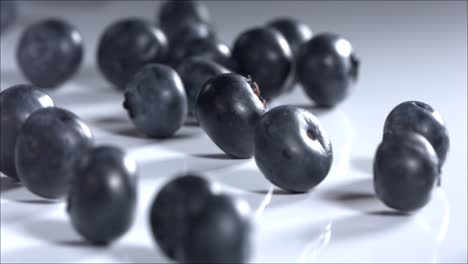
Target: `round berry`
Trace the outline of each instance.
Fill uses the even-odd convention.
[[[159,64],[149,64],[141,69],[128,83],[124,96],[125,97],[123,105],[137,129],[150,137],[163,138],[172,136],[183,124],[187,116],[187,98],[182,81],[177,73],[171,68],[167,66]]]
[[[174,1],[166,1],[162,3],[159,10],[158,19],[159,25],[166,33],[170,34],[178,30],[182,26],[195,23],[210,24],[211,19],[209,11],[207,7],[203,2],[191,0],[178,1]]]
[[[374,166],[374,187],[377,195],[383,203],[392,208],[401,211],[407,212],[419,209],[426,205],[429,201],[433,190],[439,177],[438,160],[436,153],[430,143],[422,136],[416,133],[410,132],[398,132],[387,135],[379,146],[375,155]]]
[[[0,171],[6,175],[13,178],[18,179],[18,178],[15,166],[15,157],[14,153],[15,149],[15,144],[22,125],[31,114],[37,110],[42,108],[55,106],[53,100],[46,94],[32,85],[16,85],[5,90],[0,93],[0,104],[1,108],[0,115],[0,126],[1,130],[0,137],[1,141],[0,156]]]
[[[24,123],[18,136],[15,148],[15,162],[18,175],[26,188],[36,195],[46,198],[54,199],[64,197],[68,192],[70,182],[76,171],[76,164],[86,150],[92,146],[93,138],[91,131],[76,115],[66,110],[58,108],[49,107],[40,109],[31,114]]]
[[[268,111],[260,120],[255,131],[255,160],[258,167],[267,179],[277,186],[286,190],[293,192],[305,192],[313,188],[323,181],[330,171],[333,159],[333,154],[331,142],[325,130],[315,116],[306,110],[291,106],[281,106]]]
[[[183,52],[180,59],[178,61],[182,62],[186,59],[192,57],[200,57],[217,63],[229,69],[235,68],[232,61],[230,48],[225,44],[213,39],[207,38],[198,38],[189,42]]]
[[[149,63],[159,63],[167,61],[168,51],[168,41],[164,33],[149,22],[144,20],[143,19],[125,19],[117,22],[108,27],[105,31],[99,42],[97,54],[97,62],[100,70],[106,79],[119,89],[124,90],[130,78],[144,66]]]
[[[124,234],[130,227],[133,221],[136,209],[137,195],[137,171],[135,161],[129,157],[119,148],[108,146],[101,146],[92,149],[82,158],[78,164],[76,175],[72,181],[68,197],[67,211],[73,226],[79,234],[92,243],[99,244],[106,244],[111,242]]]
[[[287,88],[287,84],[293,72],[293,62],[291,50],[284,36],[276,30],[268,28],[255,28],[244,32],[236,39],[232,53],[238,67],[239,73],[245,76],[250,76],[258,83],[261,88],[263,97],[268,101],[282,94]]]
[[[267,109],[265,102],[260,96],[260,90],[256,83],[249,79],[237,74],[231,73],[216,76],[212,78],[204,85],[197,98],[196,107],[196,114],[200,125],[217,146],[230,156],[237,158],[250,158],[253,154],[253,143],[255,126],[260,118]]]
[[[46,89],[54,88],[61,85],[71,78],[77,72],[82,61],[83,53],[83,41],[81,36],[77,29],[65,21],[57,19],[48,19],[32,25],[28,27],[20,38],[17,50],[17,60],[20,68],[27,79],[36,86]]]
[[[347,96],[351,87],[355,83],[358,74],[359,62],[354,54],[350,43],[345,39],[337,35],[330,33],[323,33],[316,36],[301,46],[297,55],[297,77],[307,95],[320,107],[332,107],[344,100]]]
[[[300,46],[306,42],[311,39],[313,34],[311,30],[307,25],[296,19],[288,17],[283,17],[272,20],[267,25],[267,26],[277,30],[285,37],[290,47],[294,56],[298,51]]]

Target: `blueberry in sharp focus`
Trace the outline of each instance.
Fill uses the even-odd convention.
[[[22,126],[16,142],[15,151],[15,163],[19,179],[22,181],[26,188],[35,194],[42,197],[51,199],[60,198],[66,195],[69,189],[70,182],[75,172],[76,163],[80,159],[84,152],[92,146],[93,138],[91,131],[75,114],[63,109],[52,107],[40,109],[31,114]]]
[[[188,236],[185,241],[185,255],[183,261],[193,263],[245,263],[248,259],[250,255],[251,237],[251,232],[252,228],[250,218],[250,208],[246,202],[226,195],[215,195],[208,200],[199,214],[190,225]]]
[[[394,209],[406,212],[413,211],[421,208],[427,204],[439,176],[438,161],[437,155],[430,143],[422,136],[413,132],[400,131],[387,135],[379,146],[375,155],[374,164],[374,187],[377,195],[382,202],[388,206]]]
[[[384,129],[384,136],[395,132],[404,131],[410,131],[418,133],[425,137],[432,145],[437,154],[440,163],[440,167],[444,164],[449,148],[450,143],[447,128],[442,116],[429,105],[425,103],[417,101],[408,101],[400,104],[395,107],[386,118]]]
[[[72,224],[79,234],[92,243],[97,244],[105,244],[109,243],[123,235],[130,227],[133,221],[136,209],[137,195],[137,170],[135,161],[126,155],[121,149],[110,146],[100,146],[90,150],[82,157],[78,163],[76,171],[76,176],[72,180],[67,202],[67,210]]]
[[[296,54],[300,46],[304,43],[311,39],[313,34],[311,30],[307,25],[296,19],[288,17],[283,17],[281,18],[275,19],[269,22],[267,26],[275,29],[279,31],[286,39],[290,47],[294,56]]]
[[[182,81],[177,73],[171,68],[167,66],[159,64],[149,64],[141,69],[129,82],[125,91],[123,105],[137,129],[150,137],[163,138],[172,136],[183,124],[187,116],[188,107],[187,98]]]
[[[190,226],[194,221],[196,217],[205,205],[207,200],[213,195],[215,190],[213,185],[203,178],[195,174],[188,174],[177,177],[164,185],[164,187],[159,191],[152,204],[150,212],[150,223],[152,234],[160,249],[169,257],[176,260],[181,260],[185,253],[185,241],[187,238]]]
[[[1,2],[0,0],[0,31],[3,31],[2,32],[12,25],[16,18],[17,12],[17,6],[15,1],[2,0]]]
[[[329,33],[323,33],[313,37],[313,38],[301,46],[297,55],[297,65],[296,74],[299,81],[302,85],[306,94],[320,107],[333,107],[345,99],[356,80],[358,75],[359,62],[354,54],[350,43],[345,39],[335,34]]]
[[[237,158],[250,158],[253,154],[253,143],[255,126],[260,118],[267,109],[265,102],[260,96],[260,89],[254,81],[237,74],[231,73],[216,76],[212,78],[204,85],[197,98],[195,110],[200,125],[217,146],[230,156]]]
[[[130,78],[145,65],[151,63],[161,63],[167,61],[168,51],[168,40],[163,32],[146,20],[135,18],[130,18],[116,22],[108,27],[103,34],[99,42],[97,53],[97,60],[99,68],[105,78],[120,90],[124,90]]]
[[[193,117],[197,97],[204,84],[211,78],[221,74],[230,72],[226,68],[212,61],[203,58],[197,57],[193,57],[185,60],[181,63],[177,69],[177,71],[182,79],[187,96],[188,101],[188,105],[189,115]]]
[[[245,76],[250,76],[258,83],[261,88],[263,97],[268,101],[280,95],[287,89],[287,85],[293,73],[293,62],[291,50],[284,36],[276,30],[268,28],[255,28],[243,32],[236,40],[232,51],[232,55],[238,67],[239,73]]]
[[[18,178],[15,166],[15,144],[21,127],[28,117],[35,111],[42,108],[55,106],[53,100],[46,94],[32,85],[16,85],[5,90],[0,93],[0,137],[1,141],[0,164],[0,171],[6,175],[13,178],[18,179]]]
[[[270,110],[259,121],[255,131],[255,160],[259,169],[267,179],[277,186],[286,190],[294,192],[305,192],[313,188],[323,181],[329,172],[332,164],[333,158],[332,146],[329,137],[317,118],[307,110],[291,106],[281,106]]]
[[[231,55],[231,52],[229,47],[220,41],[209,38],[197,38],[189,42],[183,50],[181,58],[177,60],[181,62],[184,60],[191,57],[200,57],[206,59],[211,60],[229,69],[233,69],[234,67]]]
[[[63,20],[55,19],[48,19],[32,25],[25,30],[20,39],[17,50],[17,60],[20,68],[27,79],[35,85],[41,88],[54,88],[61,85],[71,78],[78,70],[83,58],[83,41],[81,36],[76,28]]]
[[[161,4],[157,20],[159,25],[166,33],[170,34],[173,32],[178,30],[182,25],[197,23],[210,24],[211,19],[209,11],[206,5],[203,2],[191,0],[193,1],[166,1]]]

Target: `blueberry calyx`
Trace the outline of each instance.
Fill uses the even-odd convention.
[[[259,99],[263,104],[266,109],[268,109],[267,103],[265,99],[261,96],[261,92],[259,87],[257,83],[254,81],[250,75],[248,75],[247,80],[247,81],[254,93]]]

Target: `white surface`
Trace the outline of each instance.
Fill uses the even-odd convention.
[[[85,245],[69,224],[63,202],[53,203],[45,202],[1,176],[1,262],[167,262],[150,237],[147,215],[151,200],[162,184],[178,173],[190,170],[202,172],[208,178],[220,183],[230,192],[245,198],[256,212],[256,232],[251,262],[467,262],[467,63],[466,2],[451,3],[443,2],[361,2],[357,3],[285,2],[209,2],[222,39],[230,41],[242,30],[249,26],[258,25],[277,15],[295,14],[310,25],[315,32],[329,30],[342,33],[350,39],[362,60],[360,79],[350,98],[335,110],[327,112],[312,110],[321,120],[331,137],[335,154],[333,168],[327,179],[310,193],[291,195],[273,189],[260,173],[252,160],[228,160],[199,128],[187,126],[181,129],[174,138],[162,141],[143,138],[136,133],[121,106],[122,96],[111,89],[94,68],[94,46],[98,35],[115,17],[137,15],[152,18],[156,4],[150,2],[130,3],[121,2],[102,4],[54,3],[25,5],[19,24],[1,40],[1,89],[24,81],[14,63],[14,48],[23,25],[49,15],[64,16],[79,27],[87,41],[85,62],[79,75],[61,89],[51,93],[58,106],[72,110],[90,125],[99,144],[113,144],[123,147],[138,161],[140,169],[138,212],[133,228],[112,246],[105,248],[93,248]],[[428,206],[411,216],[392,215],[373,195],[371,166],[374,153],[380,140],[385,117],[396,104],[409,99],[425,101],[441,112],[448,125],[451,147],[443,173],[443,186],[437,190]],[[275,105],[286,103],[307,106],[311,104],[297,88],[294,93],[276,101]]]

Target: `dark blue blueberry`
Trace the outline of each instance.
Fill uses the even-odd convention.
[[[217,76],[211,79],[204,85],[197,98],[196,107],[196,115],[201,126],[214,143],[226,153],[231,156],[237,158],[250,158],[253,154],[254,132],[255,126],[262,115],[267,109],[265,102],[260,96],[260,90],[255,82],[238,74],[230,73]]]
[[[177,31],[170,35],[168,35],[169,39],[170,47],[170,55],[169,62],[172,66],[177,67],[180,62],[188,55],[191,43],[196,40],[205,39],[211,41],[215,41],[215,34],[213,30],[210,25],[199,23],[190,23],[180,27]]]
[[[159,191],[152,204],[150,214],[150,224],[152,233],[155,240],[165,255],[176,260],[180,260],[184,257],[185,251],[185,241],[189,234],[189,230],[190,226],[196,218],[200,211],[202,211],[206,204],[208,199],[214,194],[213,186],[205,179],[193,174],[189,174],[175,178],[168,183]]]
[[[426,205],[429,201],[437,180],[439,176],[438,161],[437,155],[430,143],[422,136],[416,133],[401,131],[387,135],[379,146],[375,155],[374,166],[374,187],[377,195],[382,202],[391,208],[402,211],[407,212],[419,209]]]
[[[229,69],[234,69],[234,62],[232,61],[230,48],[225,44],[213,39],[209,38],[199,38],[193,40],[188,43],[181,56],[182,57],[176,61],[182,62],[185,59],[192,57],[201,57],[205,59],[211,60]]]
[[[124,19],[113,24],[106,29],[99,43],[97,54],[97,60],[100,70],[107,80],[111,82],[118,89],[124,90],[130,78],[144,66],[150,63],[161,63],[166,61],[168,54],[168,40],[163,32],[147,21],[135,18],[133,19]]]
[[[358,74],[359,62],[354,54],[350,43],[345,39],[337,35],[330,33],[324,33],[315,36],[300,47],[297,57],[297,77],[307,95],[320,107],[332,107],[344,100],[347,96],[351,87],[356,81]]]
[[[244,32],[236,39],[232,53],[238,67],[239,73],[245,76],[250,76],[259,84],[263,97],[268,101],[282,94],[285,90],[293,72],[293,62],[291,50],[284,36],[276,30],[268,28],[255,28]]]
[[[181,63],[177,69],[177,71],[182,79],[187,96],[188,100],[188,105],[189,115],[192,116],[195,114],[195,106],[197,97],[204,84],[211,78],[221,74],[230,72],[226,68],[216,63],[206,59],[198,57],[193,57],[185,60]]]
[[[329,137],[317,118],[307,110],[291,106],[281,106],[268,111],[260,120],[255,131],[255,160],[258,167],[267,179],[277,186],[286,190],[293,192],[305,192],[313,188],[323,181],[329,172],[332,164],[333,158],[332,146]]]
[[[165,185],[157,195],[151,207],[150,222],[153,236],[161,249],[168,257],[181,262],[189,262],[242,263],[246,261],[250,252],[251,238],[250,210],[248,204],[243,201],[224,195],[217,194],[215,187],[206,180],[196,175],[190,174],[174,179]]]
[[[24,123],[18,136],[15,148],[15,159],[17,172],[20,179],[28,190],[39,196],[52,199],[60,198],[64,196],[68,193],[70,182],[76,170],[77,161],[82,157],[83,153],[91,147],[93,142],[93,137],[90,129],[74,114],[64,109],[48,107],[40,109],[31,114]]]
[[[306,42],[311,39],[313,34],[311,30],[307,25],[296,19],[288,17],[283,17],[281,18],[275,19],[269,22],[267,26],[277,30],[285,37],[292,51],[293,55],[297,54],[300,46]]]
[[[2,31],[6,30],[9,26],[13,24],[16,18],[17,14],[17,5],[15,1],[3,0],[1,1],[0,2],[0,31]]]
[[[125,97],[123,105],[138,130],[151,137],[163,138],[172,136],[183,124],[187,116],[188,107],[187,98],[182,81],[177,73],[171,68],[167,66],[159,64],[149,64],[141,69],[129,82],[125,91],[124,97]]]
[[[206,5],[199,1],[174,1],[166,1],[161,4],[157,20],[160,27],[169,35],[178,30],[182,26],[195,23],[210,24],[211,19],[209,11]]]
[[[0,117],[0,137],[1,141],[0,164],[0,171],[6,175],[13,178],[18,179],[17,173],[15,167],[15,162],[14,153],[17,136],[23,124],[30,115],[35,111],[42,108],[55,106],[53,100],[46,94],[35,87],[30,85],[17,85],[0,92]]]
[[[137,170],[135,162],[120,149],[115,147],[107,146],[102,146],[91,149],[80,161],[77,166],[76,175],[72,181],[68,197],[67,210],[73,226],[84,238],[92,243],[99,244],[105,244],[109,243],[123,235],[130,227],[133,221],[136,209],[137,195]]]
[[[439,112],[435,111],[432,107],[425,103],[417,101],[407,101],[396,106],[387,117],[384,128],[384,135],[402,131],[409,131],[418,133],[425,137],[432,145],[437,154],[440,163],[440,167],[444,164],[450,145],[448,132],[444,121]]]
[[[17,60],[20,68],[28,80],[32,83],[41,88],[54,88],[60,86],[72,77],[78,70],[81,64],[83,56],[83,41],[81,36],[77,29],[68,23],[64,21],[56,19],[49,19],[34,24],[27,28],[19,40],[17,51]]]
[[[185,255],[182,261],[192,263],[243,263],[247,262],[251,252],[251,240],[252,225],[250,219],[250,209],[248,205],[245,201],[235,199],[225,195],[216,195],[207,200],[203,208],[190,225],[185,242]]]

